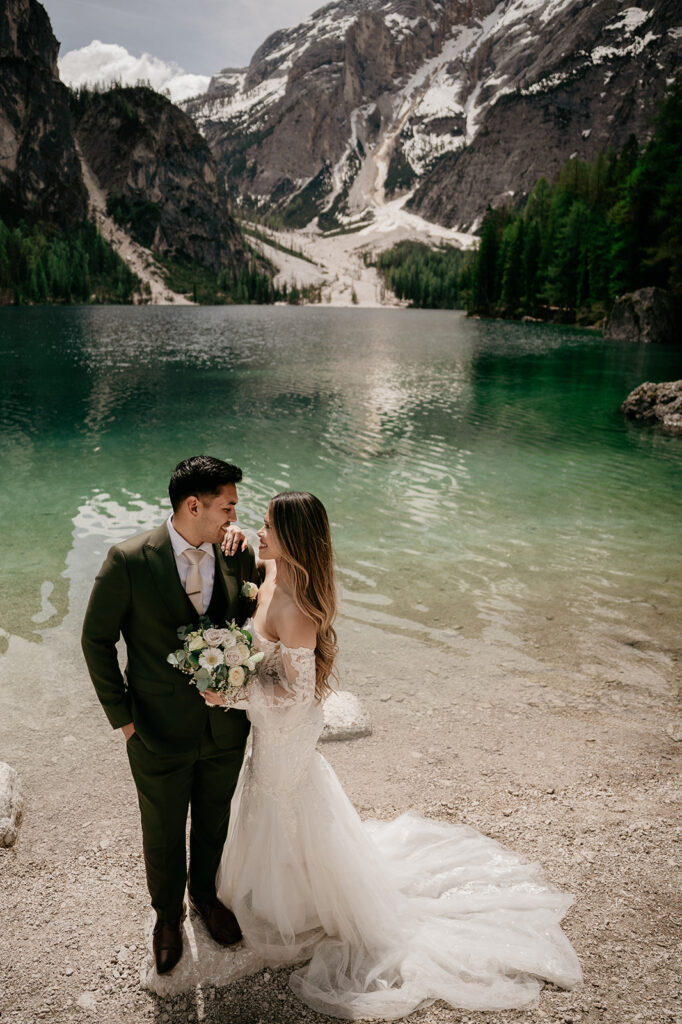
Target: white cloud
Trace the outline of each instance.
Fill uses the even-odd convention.
[[[105,43],[95,39],[86,46],[66,53],[59,61],[60,76],[65,83],[73,87],[95,84],[105,85],[115,81],[134,86],[139,80],[148,80],[153,88],[158,91],[169,90],[172,101],[177,102],[205,91],[210,81],[209,76],[187,73],[174,62],[166,62],[145,52],[139,58],[132,55],[122,45]]]

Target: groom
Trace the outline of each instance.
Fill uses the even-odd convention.
[[[202,454],[179,463],[168,484],[173,513],[162,526],[113,546],[96,578],[84,620],[82,645],[90,675],[109,722],[125,736],[131,770],[138,792],[148,888],[157,917],[152,943],[158,973],[170,972],[182,955],[182,924],[186,883],[190,905],[203,919],[214,939],[225,946],[240,941],[241,933],[235,917],[216,897],[215,878],[228,828],[230,804],[243,759],[249,724],[245,711],[210,709],[188,679],[166,663],[167,654],[179,646],[177,629],[206,615],[213,624],[245,620],[251,604],[241,595],[243,582],[258,580],[254,556],[239,532],[232,538],[233,555],[224,556],[219,545],[236,517],[237,488],[243,472],[235,466]],[[115,646],[122,633],[127,649],[127,668],[122,676]],[[189,878],[187,870],[185,832],[189,807],[191,811]]]

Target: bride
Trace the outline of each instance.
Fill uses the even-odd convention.
[[[323,724],[322,708],[337,650],[333,621],[336,607],[331,540],[326,512],[312,494],[285,492],[272,498],[259,539],[265,574],[254,617],[246,624],[263,656],[257,676],[229,705],[248,710],[254,743],[233,799],[229,831],[217,878],[218,897],[235,912],[248,946],[271,965],[297,964],[289,983],[300,999],[318,1012],[341,1018],[395,1019],[438,999],[468,1011],[523,1007],[537,999],[543,978],[568,989],[581,984],[581,966],[559,923],[573,900],[544,881],[539,868],[467,826],[443,823],[408,813],[391,822],[360,821],[329,764],[315,749]],[[207,690],[204,698],[212,705],[225,704],[225,696]]]

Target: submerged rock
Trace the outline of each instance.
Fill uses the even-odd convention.
[[[682,433],[682,380],[658,383],[645,382],[632,391],[621,406],[619,410],[631,419],[663,427],[669,432]]]
[[[603,334],[605,338],[620,341],[664,343],[672,344],[681,340],[680,332],[676,324],[676,314],[674,298],[667,292],[657,287],[645,287],[620,297],[616,301],[604,323]]]
[[[370,735],[372,731],[371,721],[368,714],[362,709],[359,699],[353,694],[347,691],[335,691],[327,697],[324,703],[324,726],[320,739],[321,741],[344,740]]]
[[[15,769],[5,763],[0,763],[0,846],[8,847],[13,845],[17,838],[19,828],[21,821],[23,806],[23,800],[19,778]]]

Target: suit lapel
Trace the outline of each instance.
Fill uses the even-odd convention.
[[[232,558],[226,558],[218,545],[213,545],[215,560],[215,566],[216,578],[219,578],[225,590],[227,602],[227,612],[226,617],[228,621],[236,617],[239,593],[238,581],[233,568],[229,563],[232,562]]]
[[[165,523],[153,531],[144,547],[144,553],[160,597],[174,622],[181,626],[192,621],[194,611],[179,578],[169,533]]]

